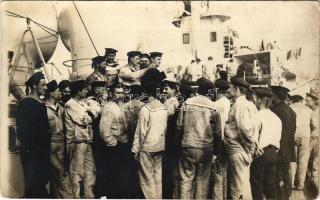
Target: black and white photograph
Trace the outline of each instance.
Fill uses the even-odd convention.
[[[185,199],[244,200],[311,200],[319,198],[319,165],[320,19],[320,6],[318,1],[82,1],[17,1],[3,0],[0,5],[0,42],[1,46],[0,99],[0,198],[81,199]]]

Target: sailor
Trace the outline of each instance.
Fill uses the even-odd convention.
[[[105,157],[108,161],[108,184],[104,186],[108,189],[107,196],[110,198],[128,198],[128,190],[129,188],[127,179],[128,175],[128,171],[130,151],[128,142],[127,125],[125,114],[122,108],[124,100],[124,88],[122,84],[118,83],[110,87],[111,94],[111,98],[104,106],[101,114],[101,118],[99,126],[100,131],[100,135],[102,139],[107,147],[107,153]]]
[[[25,194],[25,198],[48,198],[48,192],[45,186],[49,180],[50,156],[50,139],[48,118],[47,113],[47,109],[40,99],[40,96],[45,94],[46,86],[45,76],[40,72],[36,72],[26,81],[26,92],[27,96],[20,101],[18,106],[16,122],[17,124],[17,134],[18,138],[21,143],[21,148],[20,153],[24,176]]]
[[[228,90],[230,86],[229,82],[225,79],[219,79],[215,81],[215,85],[217,88],[217,100],[215,101],[215,105],[217,110],[220,114],[221,118],[221,141],[216,140],[216,145],[220,145],[221,149],[217,148],[219,151],[214,153],[213,157],[212,175],[213,184],[212,193],[212,199],[226,199],[227,197],[227,155],[226,155],[223,147],[224,131],[230,108],[230,100],[227,98]]]
[[[264,199],[264,195],[268,199],[276,199],[277,181],[277,163],[278,159],[277,152],[280,147],[280,143],[282,128],[282,123],[278,116],[273,113],[269,108],[272,103],[272,89],[265,87],[254,87],[253,90],[253,100],[259,111],[255,117],[257,124],[258,134],[254,136],[256,137],[257,145],[255,152],[254,159],[251,165],[250,170],[250,181],[252,189],[252,193],[253,199]]]
[[[105,146],[103,141],[100,136],[99,131],[99,124],[101,115],[102,105],[105,100],[106,88],[106,81],[95,81],[91,83],[91,91],[88,92],[86,102],[88,105],[94,111],[93,113],[98,116],[93,119],[92,125],[93,131],[93,138],[92,149],[95,163],[96,167],[96,182],[94,188],[95,197],[98,198],[102,196],[106,196],[105,184],[106,184],[106,167],[107,162],[105,158]]]
[[[145,53],[142,53],[140,57],[140,69],[144,69],[145,68],[149,66],[147,65],[149,65],[151,61],[150,62],[150,58],[149,54]]]
[[[309,152],[310,156],[308,167],[308,179],[316,190],[318,193],[319,189],[319,142],[318,144],[319,138],[319,106],[318,101],[319,101],[317,93],[313,92],[309,92],[311,93],[307,93],[306,101],[306,105],[312,109],[311,127],[310,140]]]
[[[64,110],[62,106],[57,102],[61,97],[61,93],[55,80],[54,80],[47,83],[46,98],[45,104],[47,108],[47,111],[49,123],[49,132],[51,135],[51,152],[50,156],[51,164],[51,182],[52,195],[56,198],[74,198],[73,194],[69,175],[67,169],[65,169],[64,161],[65,153],[65,147],[64,143],[65,137],[63,119],[63,114]]]
[[[300,191],[304,190],[305,180],[307,170],[309,155],[310,136],[311,130],[312,114],[312,110],[307,106],[303,102],[303,97],[300,95],[294,95],[290,97],[291,103],[290,107],[295,111],[296,115],[296,124],[295,141],[297,153],[297,160],[296,171],[293,171],[294,182],[294,186],[296,190]]]
[[[118,63],[115,61],[117,50],[113,48],[105,48],[105,54],[104,56],[106,61],[107,67],[114,67],[118,66]]]
[[[167,79],[163,81],[163,85],[162,92],[166,99],[164,103],[167,109],[168,113],[168,120],[167,127],[166,142],[164,158],[164,165],[163,169],[164,177],[164,197],[169,199],[174,198],[178,198],[178,180],[179,176],[178,167],[178,162],[177,158],[179,157],[179,152],[177,148],[175,139],[176,127],[176,122],[178,115],[178,110],[179,102],[177,96],[178,88],[178,84],[175,82]]]
[[[67,101],[71,98],[70,93],[71,92],[70,87],[71,82],[68,80],[62,80],[58,85],[59,91],[60,89],[61,96],[60,100],[57,102],[62,106],[64,106]]]
[[[184,81],[179,85],[179,107],[181,106],[183,102],[187,100],[188,98],[192,97],[194,91],[193,90],[191,86],[191,85]]]
[[[189,77],[188,79],[191,81],[195,81],[194,82],[200,78],[202,77],[202,66],[200,69],[200,67],[195,60],[192,60],[190,65],[188,66],[187,67],[185,73],[186,76],[190,76]]]
[[[214,148],[214,139],[220,135],[220,115],[217,111],[213,103],[206,95],[215,85],[209,80],[201,77],[197,82],[199,87],[198,90],[199,95],[188,99],[186,101],[182,106],[177,121],[177,130],[182,139],[181,146],[181,156],[179,162],[180,179],[179,184],[180,188],[179,193],[179,198],[184,199],[207,199],[209,186],[211,166],[211,160]],[[195,185],[195,190],[192,190],[193,182]]]
[[[163,153],[165,149],[165,137],[167,126],[167,118],[168,116],[166,108],[160,101],[156,99],[157,91],[160,87],[160,82],[155,80],[150,82],[143,82],[142,86],[144,90],[144,92],[148,95],[148,99],[145,105],[141,109],[135,134],[133,144],[132,151],[135,155],[136,160],[140,163],[139,172],[140,186],[144,195],[145,199],[162,199],[162,161]]]
[[[213,82],[215,81],[216,71],[216,66],[214,62],[213,63],[213,59],[210,55],[208,58],[208,60],[203,66],[203,77],[204,77],[212,81]]]
[[[176,82],[180,83],[182,79],[184,71],[183,67],[181,66],[183,65],[178,65],[176,71],[175,75],[176,81]]]
[[[171,81],[167,79],[163,81],[163,87],[162,89],[166,99],[164,103],[165,106],[167,107],[169,116],[173,116],[176,110],[179,105],[179,104],[178,100],[176,96],[178,89],[178,83],[174,82],[175,81]]]
[[[290,162],[295,162],[296,160],[295,146],[295,142],[294,138],[296,130],[296,113],[284,102],[289,91],[290,90],[282,86],[271,86],[272,91],[274,95],[273,96],[273,106],[271,109],[280,119],[282,123],[282,130],[280,144],[280,148],[278,152],[277,175],[277,189],[278,194],[277,198],[282,199],[289,199],[292,191],[292,177],[291,173]]]
[[[150,64],[152,67],[159,68],[162,60],[162,57],[163,53],[159,52],[151,52],[149,53],[151,62]]]
[[[140,69],[140,58],[141,52],[139,51],[131,51],[127,53],[128,59],[128,64],[122,67],[119,73],[119,77],[121,80],[124,86],[128,87],[132,85],[140,85],[140,79],[145,72],[149,69],[149,67],[142,69]]]
[[[124,112],[126,117],[127,125],[128,141],[130,150],[132,147],[134,134],[136,129],[139,116],[139,113],[141,109],[144,104],[140,99],[142,92],[142,87],[139,85],[132,85],[131,84],[129,93],[130,95],[129,99],[131,99],[126,103],[124,104],[123,109]],[[141,194],[140,190],[138,172],[138,164],[135,159],[133,155],[131,155],[130,158],[130,171],[128,179],[128,181],[130,185],[129,197],[127,198],[142,198],[144,197],[139,194]]]
[[[250,173],[250,166],[255,147],[254,135],[256,130],[255,129],[254,117],[257,112],[256,106],[251,102],[247,100],[245,96],[250,84],[242,79],[234,77],[231,80],[229,91],[229,95],[234,101],[230,109],[227,122],[226,121],[224,136],[224,144],[228,159],[228,175],[230,186],[230,193],[228,198],[233,199],[252,199],[250,183],[249,179]]]
[[[100,101],[104,101],[106,100],[105,98],[107,97],[103,97],[106,93],[106,87],[105,89],[106,83],[105,81],[95,81],[91,83],[91,89],[87,94],[86,102],[89,107],[91,107],[91,111],[92,111],[95,117],[93,118],[97,118],[101,113],[102,108],[100,104]]]
[[[65,105],[65,122],[68,151],[70,162],[70,175],[73,191],[76,198],[80,198],[80,181],[84,181],[84,198],[94,198],[93,188],[95,183],[96,178],[95,173],[95,166],[92,151],[92,141],[93,137],[92,122],[95,118],[94,111],[91,111],[91,108],[87,105],[86,100],[86,96],[88,91],[85,80],[76,80],[71,82],[71,93],[72,97]]]
[[[106,78],[107,86],[109,87],[114,84],[118,81],[118,77],[119,71],[121,67],[115,60],[116,56],[117,50],[112,48],[105,48],[105,57],[104,55],[106,62]]]
[[[157,68],[153,67],[156,65],[151,64],[148,66],[152,65],[152,66],[141,78],[141,83],[145,82],[145,83],[157,80],[159,82],[160,82],[166,78],[166,76],[164,72],[160,72]],[[158,87],[159,91],[157,91],[157,97],[158,99],[162,99],[162,95],[160,89]],[[143,98],[143,96],[148,96],[144,94],[143,95],[141,100],[143,101],[149,99],[146,97],[147,98]]]
[[[91,84],[94,81],[107,81],[106,74],[106,61],[104,57],[102,56],[98,56],[93,58],[92,59],[92,67],[94,70],[94,72],[87,77],[86,80],[87,84]]]

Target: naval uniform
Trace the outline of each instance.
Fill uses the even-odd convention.
[[[88,109],[89,111],[90,109],[84,99],[79,101],[72,98],[65,104],[65,120],[67,141],[68,151],[70,162],[70,175],[73,191],[76,198],[80,198],[80,181],[84,180],[84,194],[85,198],[94,198],[93,189],[95,182],[96,178],[95,173],[96,170],[92,152],[92,142],[93,136],[92,123],[93,117],[89,115]]]
[[[64,111],[62,106],[58,102],[54,105],[46,103],[47,110],[49,123],[49,127],[50,127],[49,131],[51,134],[51,155],[50,155],[52,175],[51,180],[51,187],[53,194],[55,198],[74,198],[73,194],[69,175],[66,171],[64,161],[65,163],[65,146],[64,144],[65,136],[63,120],[63,115]]]
[[[142,69],[141,70],[139,66],[134,66],[127,64],[121,69],[119,73],[119,77],[124,85],[127,86],[136,85],[140,85],[140,79],[149,68]]]
[[[108,87],[109,87],[114,84],[118,81],[118,76],[119,72],[122,67],[119,64],[115,63],[107,63],[106,72],[106,80],[105,80]]]
[[[295,140],[294,136],[296,129],[296,114],[286,103],[282,102],[270,109],[281,119],[282,125],[282,131],[280,143],[280,148],[278,152],[277,176],[278,198],[283,199],[287,199],[290,197],[292,190],[292,177],[290,165],[290,162],[296,162],[295,144]]]
[[[40,100],[27,96],[19,102],[16,121],[17,121],[17,136],[21,143],[21,147],[20,152],[24,175],[25,193],[25,198],[48,198],[48,192],[45,186],[49,180],[50,156],[50,137],[47,110],[44,104],[40,102]]]

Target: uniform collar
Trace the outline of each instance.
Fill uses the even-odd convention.
[[[57,111],[58,111],[59,106],[58,105],[57,103],[55,104],[54,105],[47,102],[45,102],[45,106],[52,109],[52,110]]]
[[[97,75],[101,78],[103,78],[105,76],[98,71],[95,71],[96,76]]]

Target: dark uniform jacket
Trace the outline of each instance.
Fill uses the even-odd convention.
[[[19,139],[21,143],[22,150],[23,150],[41,153],[48,153],[49,157],[50,144],[49,123],[47,113],[47,109],[45,105],[39,101],[35,99],[30,97],[26,97],[19,102],[17,113],[17,134]]]
[[[20,101],[18,107],[16,120],[17,126],[17,136],[21,143],[20,155],[24,173],[25,191],[26,197],[35,198],[47,198],[47,191],[45,191],[45,186],[49,180],[50,156],[50,142],[49,125],[47,113],[47,109],[44,104],[39,101],[35,99],[30,97],[26,97]]]
[[[295,147],[295,140],[294,136],[296,129],[296,114],[293,110],[293,109],[283,102],[281,102],[273,107],[271,110],[279,117],[282,123],[282,131],[280,143],[280,148],[278,152],[278,156],[279,162],[286,163],[291,162],[295,162],[296,160]]]

